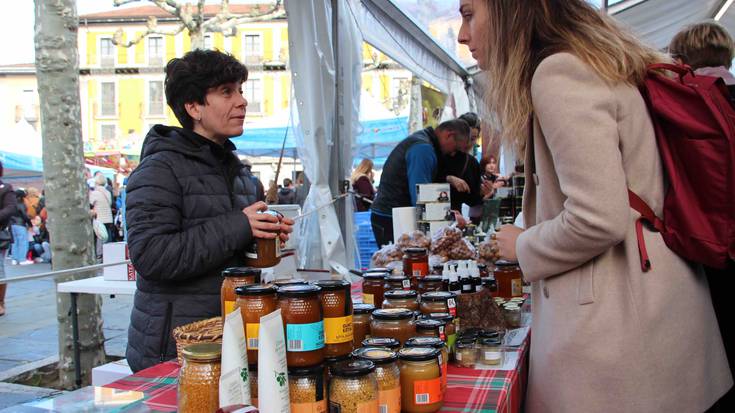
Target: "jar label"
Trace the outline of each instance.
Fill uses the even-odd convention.
[[[439,327],[439,337],[442,341],[446,341],[445,328],[445,326],[441,325]]]
[[[485,350],[484,355],[485,360],[492,361],[498,361],[502,358],[502,354],[501,352],[493,351],[486,351]]]
[[[374,306],[374,295],[372,294],[364,293],[364,291],[362,295],[363,297],[363,303],[368,304],[373,304]]]
[[[415,276],[419,276],[428,275],[429,272],[428,261],[426,262],[420,262],[411,264],[411,275]]]
[[[304,352],[317,350],[324,347],[324,324],[323,320],[318,322],[305,324],[287,324],[286,329],[287,351],[296,352]]]
[[[410,280],[407,279],[402,281],[402,286],[404,290],[410,290],[411,286]]]
[[[290,403],[290,413],[327,413],[327,400],[322,400],[317,402],[301,403]]]
[[[414,381],[414,402],[418,405],[423,405],[436,403],[443,400],[443,396],[441,390],[441,381],[439,376],[438,378],[427,380],[418,380]]]
[[[224,303],[225,314],[222,315],[225,316],[228,314],[229,314],[235,310],[235,306],[236,302],[234,301],[225,300]]]
[[[324,318],[325,342],[327,344],[335,344],[347,342],[353,340],[353,325],[352,316],[345,317]]]
[[[379,413],[400,413],[401,409],[401,390],[400,385],[396,387],[388,390],[381,390],[378,392],[379,406]]]
[[[456,302],[454,298],[449,298],[447,301],[447,305],[449,312],[449,314],[453,316],[454,317],[456,317]]]
[[[258,348],[259,327],[259,323],[246,323],[246,330],[247,350],[257,350]]]
[[[522,286],[522,280],[521,278],[517,278],[512,280],[511,284],[512,288],[511,292],[514,297],[523,295]]]

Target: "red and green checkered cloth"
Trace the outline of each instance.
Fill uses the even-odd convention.
[[[520,353],[518,367],[512,371],[489,370],[479,370],[457,367],[450,364],[448,368],[448,382],[443,406],[440,412],[504,413],[509,412],[514,413],[519,412],[525,391],[527,368],[527,354],[528,340],[518,349]],[[137,391],[146,394],[143,399],[121,409],[120,411],[141,411],[141,407],[151,412],[175,412],[177,404],[177,380],[179,365],[173,361],[159,364],[117,381],[106,385],[104,387],[127,391]]]

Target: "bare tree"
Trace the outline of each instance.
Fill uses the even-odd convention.
[[[269,9],[263,10],[262,6],[254,7],[252,11],[246,15],[230,13],[229,0],[222,0],[217,14],[206,20],[204,10],[205,0],[198,0],[196,5],[175,0],[147,0],[166,12],[180,19],[176,28],[166,30],[158,27],[157,19],[153,16],[148,17],[147,30],[128,41],[123,41],[123,29],[118,29],[113,38],[113,43],[120,46],[129,47],[139,42],[150,34],[175,35],[184,30],[188,31],[193,49],[204,48],[204,34],[208,32],[220,32],[227,36],[234,36],[238,25],[250,22],[275,19],[285,16],[285,10],[282,6],[282,0],[276,0]],[[114,0],[114,5],[118,6],[139,1],[141,0]]]
[[[77,41],[78,19],[75,0],[35,0],[35,40],[36,68],[41,110],[43,141],[43,160],[46,200],[49,230],[52,237],[53,270],[83,267],[94,263],[93,233],[89,213],[88,189],[84,180],[79,78]],[[89,383],[92,367],[102,364],[105,358],[100,305],[101,301],[99,296],[84,294],[78,298],[79,333],[81,348],[81,366],[83,383]],[[74,385],[73,344],[70,316],[70,298],[68,294],[57,294],[57,315],[58,321],[60,386],[71,389]],[[71,276],[60,276],[55,279],[56,283],[84,277],[81,273]]]

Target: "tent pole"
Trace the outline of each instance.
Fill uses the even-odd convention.
[[[341,105],[343,93],[343,86],[342,70],[340,62],[340,50],[338,21],[339,11],[339,0],[331,0],[332,12],[332,43],[334,56],[335,74],[335,101],[334,114],[332,155],[332,159],[330,171],[330,184],[333,196],[336,197],[344,193],[343,182],[345,175],[341,154],[342,148],[342,136]],[[349,258],[348,246],[349,244],[346,235],[346,209],[347,203],[342,199],[335,204],[335,208],[346,253]]]

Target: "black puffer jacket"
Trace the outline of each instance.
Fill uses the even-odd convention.
[[[234,145],[228,140],[224,148],[188,130],[157,125],[149,133],[144,143],[141,163],[131,175],[127,184],[126,216],[130,257],[139,274],[128,336],[127,359],[132,370],[137,371],[176,356],[175,344],[171,332],[173,328],[190,322],[220,315],[221,271],[226,267],[243,265],[241,254],[252,237],[249,222],[241,210],[257,201],[256,189],[250,174],[233,153]]]

